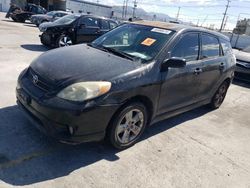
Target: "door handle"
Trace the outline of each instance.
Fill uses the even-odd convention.
[[[224,63],[220,63],[219,68],[221,70],[223,70],[225,66],[225,64]]]
[[[101,29],[97,29],[95,33],[100,33],[101,31]]]
[[[197,75],[198,75],[203,72],[201,68],[197,68],[194,70],[194,74]]]

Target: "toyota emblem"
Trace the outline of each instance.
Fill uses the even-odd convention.
[[[37,75],[33,75],[32,80],[34,84],[37,84],[38,82],[38,76]]]

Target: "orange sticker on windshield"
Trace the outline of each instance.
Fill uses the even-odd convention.
[[[146,38],[141,44],[143,45],[150,46],[157,40],[150,38]]]

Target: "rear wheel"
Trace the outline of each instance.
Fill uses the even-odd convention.
[[[63,47],[72,45],[73,43],[72,39],[67,35],[61,35],[57,40],[57,47]]]
[[[133,103],[126,105],[115,117],[109,127],[108,134],[108,138],[111,143],[115,148],[120,149],[125,149],[135,144],[143,133],[147,124],[147,120],[148,116],[146,108],[142,103]]]
[[[216,109],[220,107],[224,100],[227,93],[228,88],[229,86],[228,82],[224,81],[220,86],[214,95],[210,104],[210,106],[212,109]]]

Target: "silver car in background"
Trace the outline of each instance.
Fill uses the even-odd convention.
[[[62,11],[52,11],[48,12],[49,13],[43,15],[39,14],[31,16],[30,21],[34,24],[38,26],[42,23],[47,22],[52,22],[66,15],[71,14],[70,12]]]

